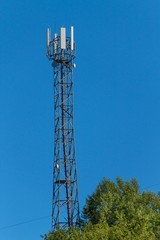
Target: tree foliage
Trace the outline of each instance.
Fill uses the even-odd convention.
[[[83,216],[85,223],[82,229],[77,229],[61,230],[45,235],[45,240],[78,240],[76,239],[85,240],[131,240],[156,240],[160,239],[160,197],[152,192],[140,192],[138,182],[134,179],[128,181],[124,181],[120,178],[116,178],[116,182],[104,178],[99,184],[94,192],[87,198],[85,206],[83,210]]]
[[[45,238],[43,239],[48,240],[86,240],[108,240],[108,233],[109,229],[107,224],[106,223],[93,225],[93,224],[88,223],[90,224],[84,224],[86,225],[82,228],[84,229],[69,229],[68,231],[64,230],[59,230],[54,232],[54,233],[51,232],[43,237]]]

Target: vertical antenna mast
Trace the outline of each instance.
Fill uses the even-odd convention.
[[[50,29],[47,30],[47,57],[52,61],[52,65],[54,69],[54,158],[53,181],[52,225],[53,231],[62,228],[67,228],[71,226],[75,226],[79,224],[79,206],[78,193],[77,172],[75,156],[74,128],[73,117],[73,79],[72,74],[74,66],[76,65],[72,63],[75,57],[75,52],[73,30],[71,26],[70,37],[66,37],[66,28],[61,27],[59,36],[56,32],[54,35],[54,39],[52,41],[50,34]]]

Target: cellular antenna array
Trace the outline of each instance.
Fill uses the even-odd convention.
[[[54,231],[61,228],[68,228],[72,226],[77,226],[79,223],[79,206],[78,193],[77,172],[75,156],[74,126],[73,117],[73,68],[75,68],[74,60],[75,55],[74,29],[71,25],[70,31],[70,35],[71,36],[67,37],[66,32],[66,28],[62,27],[60,29],[60,36],[55,32],[53,40],[51,37],[51,32],[49,28],[47,30],[47,39],[46,44],[47,56],[52,62],[52,66],[54,69],[54,156],[53,179],[53,192],[52,215],[52,230]]]

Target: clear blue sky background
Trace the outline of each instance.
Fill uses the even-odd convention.
[[[138,179],[141,188],[160,183],[159,171],[160,165],[160,13],[160,0],[88,0],[84,1],[76,0],[61,1],[57,0],[25,0],[1,0],[0,9],[0,121],[0,233],[0,239],[9,240],[40,240],[40,234],[46,233],[51,227],[51,217],[34,222],[2,230],[3,227],[45,216],[51,215],[52,190],[53,140],[53,75],[51,65],[45,55],[45,31],[48,26],[57,31],[62,25],[68,27],[74,24],[77,49],[76,63],[77,67],[74,72],[75,84],[75,125],[80,201],[82,208],[88,194],[92,193],[98,183],[104,176],[113,180],[118,176],[126,180],[134,177]],[[160,185],[148,189],[155,191],[160,190]]]

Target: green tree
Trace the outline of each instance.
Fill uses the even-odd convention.
[[[107,224],[106,223],[93,225],[93,224],[88,223],[90,224],[84,224],[86,225],[82,228],[84,229],[69,229],[68,231],[64,230],[59,230],[52,233],[51,231],[50,233],[45,235],[44,238],[46,240],[84,240],[108,240],[108,235],[109,229]]]
[[[83,215],[85,222],[81,229],[76,229],[72,228],[68,230],[61,230],[50,233],[44,236],[44,240],[114,240],[160,240],[160,197],[152,192],[140,192],[138,182],[134,179],[128,181],[124,181],[120,178],[116,178],[116,182],[104,178],[99,184],[96,189],[86,200],[86,204],[83,210]]]
[[[93,224],[96,224],[106,222],[109,227],[109,239],[114,240],[129,239],[127,240],[135,239],[133,240],[144,239],[160,239],[160,200],[159,196],[151,192],[139,192],[139,186],[136,180],[134,179],[125,182],[121,178],[117,178],[116,183],[104,178],[97,187],[95,192],[90,195],[87,200],[83,211],[83,215],[85,219]]]
[[[45,236],[41,236],[46,240],[69,240],[69,238],[68,231],[64,229],[59,229],[61,230],[58,230],[54,232],[48,232],[50,233],[43,235]]]

